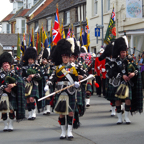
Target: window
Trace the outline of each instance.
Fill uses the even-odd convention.
[[[111,10],[110,9],[110,0],[107,0],[107,11]]]
[[[65,24],[69,24],[70,22],[70,11],[66,11],[64,14],[65,22],[64,20]]]
[[[21,32],[24,33],[25,33],[25,20],[22,20],[22,28]]]
[[[74,10],[76,10],[75,13],[75,19],[77,23],[78,21],[78,7]]]
[[[86,5],[83,5],[83,19],[85,22],[86,18]]]
[[[98,0],[94,0],[94,15],[97,15],[98,13]]]
[[[76,27],[76,39],[79,40],[80,36],[80,27]]]
[[[110,0],[104,0],[104,12],[107,13],[110,9]]]
[[[50,32],[51,28],[51,20],[53,19],[49,18],[47,20],[47,31]]]
[[[31,3],[29,3],[28,6],[29,10],[31,7]]]
[[[10,33],[10,24],[7,24],[7,33]]]
[[[83,21],[87,20],[86,19],[86,5],[84,5],[86,4],[82,5],[76,8],[76,16],[75,14],[76,18],[76,22]]]
[[[34,0],[34,6],[36,4],[38,0]]]
[[[38,21],[36,21],[35,24],[35,31],[33,32],[37,33],[39,29]]]
[[[14,8],[13,11],[14,15],[16,12],[16,8]]]

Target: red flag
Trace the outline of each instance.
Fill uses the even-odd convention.
[[[56,13],[54,27],[52,32],[53,36],[53,42],[55,46],[57,43],[61,38],[60,28],[59,15],[58,9],[57,7]]]
[[[71,35],[70,26],[67,34],[67,39],[71,37]]]

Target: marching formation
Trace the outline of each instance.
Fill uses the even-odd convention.
[[[124,119],[126,124],[130,124],[129,113],[134,114],[134,113],[143,111],[143,99],[141,79],[141,75],[136,63],[131,54],[128,54],[128,48],[126,36],[115,39],[114,43],[108,44],[105,49],[101,48],[99,52],[99,57],[92,53],[88,53],[86,48],[84,46],[80,47],[80,43],[73,38],[63,39],[59,40],[58,43],[50,49],[41,47],[41,52],[37,55],[37,50],[33,47],[27,48],[20,62],[15,63],[11,54],[6,52],[0,55],[0,65],[1,69],[0,76],[0,110],[4,124],[4,128],[3,131],[13,131],[13,121],[15,117],[18,122],[25,118],[25,110],[28,110],[28,120],[35,120],[37,111],[45,115],[50,115],[52,109],[54,113],[58,114],[58,119],[61,129],[60,139],[64,139],[67,137],[72,140],[73,136],[72,128],[78,128],[80,125],[79,117],[85,115],[86,107],[90,107],[90,98],[93,93],[95,85],[99,98],[101,95],[101,88],[103,85],[103,96],[110,101],[112,109],[111,116],[115,116],[116,112],[118,119],[117,124],[122,124],[123,122],[122,116],[124,112]]]

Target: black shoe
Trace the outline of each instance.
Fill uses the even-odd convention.
[[[67,138],[70,140],[74,138],[75,137],[71,136]]]
[[[32,120],[32,118],[28,118],[28,120]]]
[[[32,117],[32,120],[35,120],[36,118],[37,117]]]
[[[86,107],[90,107],[90,104],[87,104]]]
[[[61,136],[60,139],[65,139],[67,137],[65,136],[66,137]]]
[[[12,132],[14,130],[12,129],[8,129],[8,132]]]

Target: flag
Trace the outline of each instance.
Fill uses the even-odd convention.
[[[85,35],[87,43],[86,46],[88,53],[89,51],[90,39],[90,32],[88,24],[88,20],[85,21],[87,21],[87,25],[85,27]]]
[[[53,44],[52,46],[52,28],[53,30],[52,25],[52,19],[51,22],[51,27],[49,39],[49,43],[48,47],[51,48],[52,48]]]
[[[73,26],[73,25],[72,23],[72,28],[71,37],[74,38],[75,38]]]
[[[61,38],[60,28],[59,15],[58,9],[57,7],[56,13],[54,27],[52,32],[53,38],[53,42],[55,46],[57,43]]]
[[[18,32],[17,46],[17,58],[20,59],[20,37]]]
[[[67,35],[67,39],[71,37],[71,34],[70,25],[69,28]]]
[[[39,33],[37,31],[37,35],[36,46],[37,51],[38,51],[38,47],[39,37]]]
[[[34,38],[33,27],[32,29],[32,33],[31,42],[31,46],[34,47],[35,46],[34,43]]]
[[[42,30],[43,28],[41,26],[40,32],[38,44],[38,55],[41,51],[41,48],[43,44],[43,34]]]
[[[61,32],[61,38],[63,39],[67,38],[65,36],[65,33],[63,25],[63,19],[62,19]]]
[[[29,40],[28,47],[32,46],[31,45],[31,34],[29,32]]]
[[[82,36],[83,34],[83,29],[81,24],[80,28],[81,26],[80,35],[80,39],[79,37],[80,45],[81,46],[83,46],[84,45],[83,40],[84,36]]]
[[[23,57],[26,49],[26,45],[25,34],[23,34],[23,39],[21,45],[21,49],[22,55]]]
[[[113,6],[112,14],[111,15],[109,24],[107,30],[104,41],[104,43],[109,44],[109,42],[114,40],[116,37],[116,29],[115,22],[116,20],[114,7]]]
[[[47,36],[44,30],[43,32],[43,43],[45,48],[48,48],[48,41]]]

